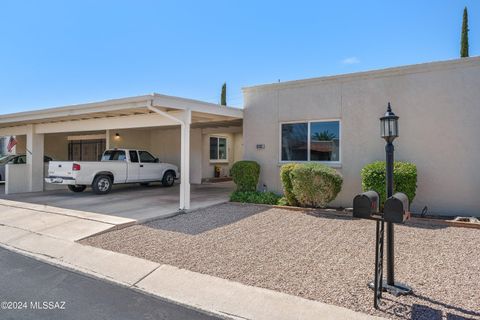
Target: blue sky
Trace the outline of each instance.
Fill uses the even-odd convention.
[[[158,92],[218,103],[222,82],[227,81],[229,105],[242,106],[241,87],[252,85],[382,68],[386,67],[457,58],[459,54],[460,31],[463,7],[468,5],[470,25],[470,56],[478,55],[480,48],[480,1],[447,0],[441,1],[235,1],[119,1],[21,1],[5,0],[0,3],[0,114]]]

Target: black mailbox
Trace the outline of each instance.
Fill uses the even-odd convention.
[[[407,196],[403,193],[395,193],[394,195],[386,200],[384,207],[384,213],[383,217],[386,222],[400,223],[404,223],[408,219],[410,215],[409,208],[409,201]]]
[[[373,214],[378,214],[379,210],[379,197],[376,191],[368,191],[363,193],[356,196],[353,201],[353,217],[362,218],[370,218]]]

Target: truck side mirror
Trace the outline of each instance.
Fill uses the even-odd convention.
[[[154,161],[154,163],[159,163],[160,162],[159,158],[155,158]]]
[[[371,218],[371,215],[378,214],[379,210],[379,196],[377,192],[373,191],[368,191],[355,196],[353,203],[353,217],[360,218]]]
[[[403,193],[398,192],[386,200],[384,207],[384,213],[383,217],[386,222],[399,223],[404,223],[410,217],[409,206],[409,201],[407,196]]]

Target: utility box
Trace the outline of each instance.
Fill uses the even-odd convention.
[[[377,192],[373,191],[368,191],[355,196],[353,203],[353,217],[360,218],[371,218],[371,215],[378,214],[379,210],[379,196]]]
[[[409,206],[409,201],[407,196],[403,193],[398,192],[386,200],[384,207],[384,212],[383,217],[386,222],[399,223],[404,223],[410,217]]]

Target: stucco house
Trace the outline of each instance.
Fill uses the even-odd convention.
[[[480,144],[476,140],[480,133],[480,58],[467,58],[449,61],[429,63],[380,70],[255,86],[244,88],[244,122],[243,126],[244,158],[258,162],[261,166],[261,185],[270,190],[281,192],[282,188],[279,173],[281,165],[290,162],[302,162],[317,161],[337,169],[344,177],[343,189],[332,205],[350,207],[354,195],[362,191],[360,173],[363,166],[373,161],[385,159],[384,142],[380,137],[380,118],[386,111],[387,103],[391,102],[394,111],[399,117],[400,136],[395,141],[395,159],[416,163],[418,170],[418,182],[417,195],[412,204],[412,210],[419,213],[426,205],[430,213],[450,215],[480,215],[480,177],[477,173],[480,160]]]
[[[20,166],[9,166],[5,189],[7,193],[42,191],[51,187],[43,183],[45,172],[43,154],[58,160],[96,160],[104,148],[124,147],[149,150],[163,161],[179,165],[181,173],[180,209],[189,209],[190,184],[198,184],[214,175],[214,166],[221,166],[221,176],[228,175],[231,165],[240,159],[255,160],[261,165],[260,189],[283,192],[279,175],[281,165],[291,162],[322,162],[338,170],[345,177],[342,191],[332,205],[347,207],[351,206],[354,195],[362,191],[360,173],[363,166],[373,161],[385,159],[384,142],[380,137],[380,118],[385,112],[388,101],[399,118],[400,136],[395,141],[396,159],[416,163],[418,170],[418,190],[411,209],[419,213],[426,205],[430,213],[450,215],[469,215],[480,216],[480,205],[477,199],[480,189],[477,167],[480,162],[480,144],[475,140],[480,132],[478,121],[480,117],[480,58],[466,58],[455,60],[414,65],[380,70],[255,86],[244,88],[244,110],[183,98],[156,94],[97,102],[0,116],[0,136],[16,135],[18,142],[16,153],[27,153],[27,164]]]

